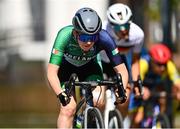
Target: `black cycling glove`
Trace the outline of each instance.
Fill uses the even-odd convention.
[[[137,81],[134,81],[134,86],[133,91],[135,94],[136,95],[137,94],[135,90],[136,86],[138,89],[139,95],[134,98],[137,98],[141,99],[143,95],[143,88],[142,81],[139,75]]]
[[[59,99],[60,103],[64,106],[67,106],[65,105],[69,104],[70,100],[70,96],[67,95],[66,92],[62,92],[58,95],[57,96]]]

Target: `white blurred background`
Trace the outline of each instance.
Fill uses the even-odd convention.
[[[52,46],[57,33],[62,27],[71,24],[72,18],[77,10],[81,7],[90,7],[96,10],[100,16],[102,20],[106,20],[106,10],[109,5],[113,3],[120,2],[128,4],[133,12],[133,21],[139,25],[145,31],[145,46],[149,47],[153,42],[164,41],[172,48],[174,54],[175,62],[180,70],[180,59],[179,55],[180,45],[180,12],[179,14],[180,7],[179,0],[137,0],[139,1],[131,0],[0,0],[0,128],[10,127],[8,128],[17,127],[49,127],[51,128],[56,127],[56,120],[58,113],[58,102],[56,97],[48,85],[46,78],[46,66],[48,62]]]

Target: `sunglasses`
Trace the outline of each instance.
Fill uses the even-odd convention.
[[[163,67],[161,66],[166,67],[166,64],[156,62],[155,60],[154,63],[155,64],[159,67]]]
[[[89,42],[87,41],[92,42],[98,41],[97,40],[98,38],[98,34],[91,35],[83,34],[79,34],[78,37],[79,40],[83,42]]]
[[[156,63],[159,67],[163,67],[161,66],[165,67],[167,65],[165,64]]]
[[[112,24],[112,29],[113,27],[114,31],[119,32],[117,31],[122,31],[129,30],[130,24],[131,23],[125,23],[127,24],[119,25]]]

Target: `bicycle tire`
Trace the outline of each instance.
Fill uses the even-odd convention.
[[[170,128],[170,123],[169,119],[166,114],[159,114],[157,117],[156,124],[157,122],[156,126],[159,126],[162,128]],[[159,124],[160,125],[158,125],[158,124]]]
[[[109,112],[109,120],[108,127],[109,129],[113,128],[116,129],[123,128],[123,119],[121,113],[120,114],[119,110],[116,109]]]
[[[96,128],[100,129],[105,128],[103,118],[99,109],[95,107],[91,107],[87,108],[84,115],[83,128]]]

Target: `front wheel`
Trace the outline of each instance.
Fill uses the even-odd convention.
[[[116,129],[123,128],[123,121],[121,113],[116,109],[109,112],[109,119],[108,128],[112,128]]]
[[[96,128],[100,129],[105,127],[104,124],[103,119],[101,113],[98,108],[92,107],[88,108],[87,108],[84,115],[84,121],[83,126],[85,129],[88,128]]]

